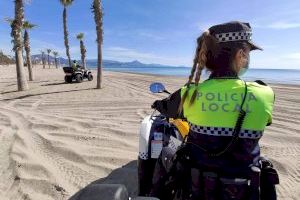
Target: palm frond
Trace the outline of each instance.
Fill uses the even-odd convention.
[[[12,25],[14,21],[14,19],[13,18],[5,17],[4,20],[5,21],[8,23],[10,24],[8,25]]]
[[[80,33],[75,37],[79,40],[82,40],[84,37],[84,33]]]
[[[72,4],[74,0],[60,0],[61,4],[66,7],[71,5]]]
[[[37,27],[37,25],[33,24],[32,24],[28,21],[24,21],[23,25],[23,29],[29,30],[35,28],[33,27]]]

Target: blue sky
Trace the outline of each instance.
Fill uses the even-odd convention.
[[[171,65],[180,65],[191,66],[196,44],[196,39],[203,31],[212,25],[233,20],[237,20],[249,22],[253,29],[252,39],[258,44],[263,47],[265,51],[252,51],[251,56],[251,68],[289,68],[300,69],[300,0],[267,0],[263,1],[259,0],[246,1],[230,0],[132,0],[103,0],[104,14],[104,42],[103,49],[104,59],[123,61],[138,60],[145,63],[155,63]],[[28,20],[38,25],[37,29],[30,31],[31,39],[32,53],[36,54],[42,49],[50,48],[56,50],[65,58],[62,23],[62,7],[58,0],[31,0],[31,3],[25,5],[25,15]],[[76,0],[68,9],[68,23],[71,52],[72,58],[80,59],[79,43],[74,36],[80,32],[84,32],[88,58],[97,58],[95,26],[93,16],[90,9],[92,0]],[[12,49],[9,26],[2,20],[6,17],[12,17],[14,11],[13,0],[0,0],[0,49],[7,53],[12,54]]]

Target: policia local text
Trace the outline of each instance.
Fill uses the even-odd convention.
[[[198,102],[201,102],[201,111],[206,112],[206,111],[215,112],[221,111],[226,112],[239,112],[241,108],[240,109],[240,105],[244,96],[243,92],[242,94],[236,93],[229,93],[231,94],[225,93],[215,93],[211,92],[207,93],[198,92],[197,94],[197,98]],[[254,94],[253,94],[249,92],[247,94],[244,106],[244,110],[249,113],[251,112],[249,106],[249,102],[254,101],[252,102],[256,102],[257,100]]]

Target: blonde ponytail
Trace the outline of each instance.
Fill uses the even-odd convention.
[[[188,82],[186,84],[187,89],[186,90],[181,99],[180,105],[179,108],[178,113],[181,113],[183,109],[183,105],[188,95],[189,89],[190,89],[190,85],[192,82],[194,78],[195,73],[196,69],[197,71],[195,79],[196,86],[197,86],[200,80],[201,73],[206,63],[206,56],[207,50],[206,41],[209,34],[208,30],[207,32],[204,32],[201,36],[197,38],[197,46],[193,62],[193,67],[192,67]],[[190,103],[194,103],[193,102],[196,96],[196,89],[194,92],[191,100]]]

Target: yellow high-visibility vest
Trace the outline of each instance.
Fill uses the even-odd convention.
[[[239,79],[210,79],[198,84],[197,88],[193,83],[188,90],[188,95],[183,106],[183,114],[189,123],[196,125],[208,127],[226,127],[230,128],[234,127],[239,114],[240,108],[245,90],[245,86],[243,81]],[[243,129],[263,131],[266,125],[272,121],[272,115],[274,100],[274,94],[272,89],[268,86],[259,84],[255,82],[247,82],[248,91],[243,108],[247,113],[242,127]],[[197,95],[193,104],[190,104],[190,100],[195,90],[197,91]],[[186,92],[187,88],[186,86],[181,89],[181,97]]]

